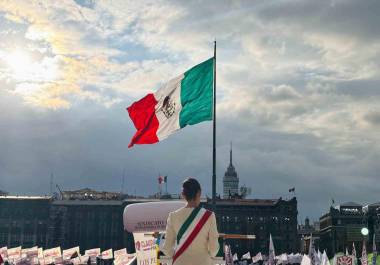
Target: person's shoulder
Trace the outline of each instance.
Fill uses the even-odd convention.
[[[207,209],[203,207],[201,208],[205,210],[204,211],[211,215],[215,215],[215,212],[211,210]]]
[[[175,216],[181,214],[186,210],[186,207],[182,207],[176,210],[169,213],[171,214],[168,215]]]

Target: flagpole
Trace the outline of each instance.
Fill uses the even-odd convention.
[[[213,165],[212,186],[212,208],[214,212],[216,209],[216,39],[214,42],[214,61],[213,68],[214,66],[213,91],[213,96],[214,94],[213,101]]]

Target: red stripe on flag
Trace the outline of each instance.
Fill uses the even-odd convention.
[[[172,265],[174,263],[181,254],[187,249],[198,234],[202,228],[203,226],[211,215],[212,212],[207,210],[195,227],[194,229],[178,251],[176,251],[175,255],[174,253]]]
[[[159,141],[156,133],[158,129],[159,125],[158,119],[155,114],[155,108],[157,101],[152,93],[145,96],[145,97],[138,101],[133,103],[130,107],[127,108],[130,117],[133,122],[136,129],[137,130],[130,143],[128,147],[130,148],[135,144],[151,144],[155,143]]]

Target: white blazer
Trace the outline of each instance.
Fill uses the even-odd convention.
[[[219,250],[218,234],[215,215],[213,212],[201,230],[191,244],[185,251],[176,261],[174,265],[207,265],[211,264],[211,257],[215,257]],[[179,230],[194,208],[188,208],[184,207],[170,213],[167,222],[165,241],[163,245],[162,250],[166,256],[171,257],[174,255],[174,251],[176,244],[176,237]]]

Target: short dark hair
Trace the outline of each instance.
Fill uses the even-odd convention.
[[[194,200],[197,194],[197,193],[201,191],[201,187],[198,181],[194,178],[188,178],[186,179],[185,179],[182,185],[182,190],[186,200],[189,201]]]

